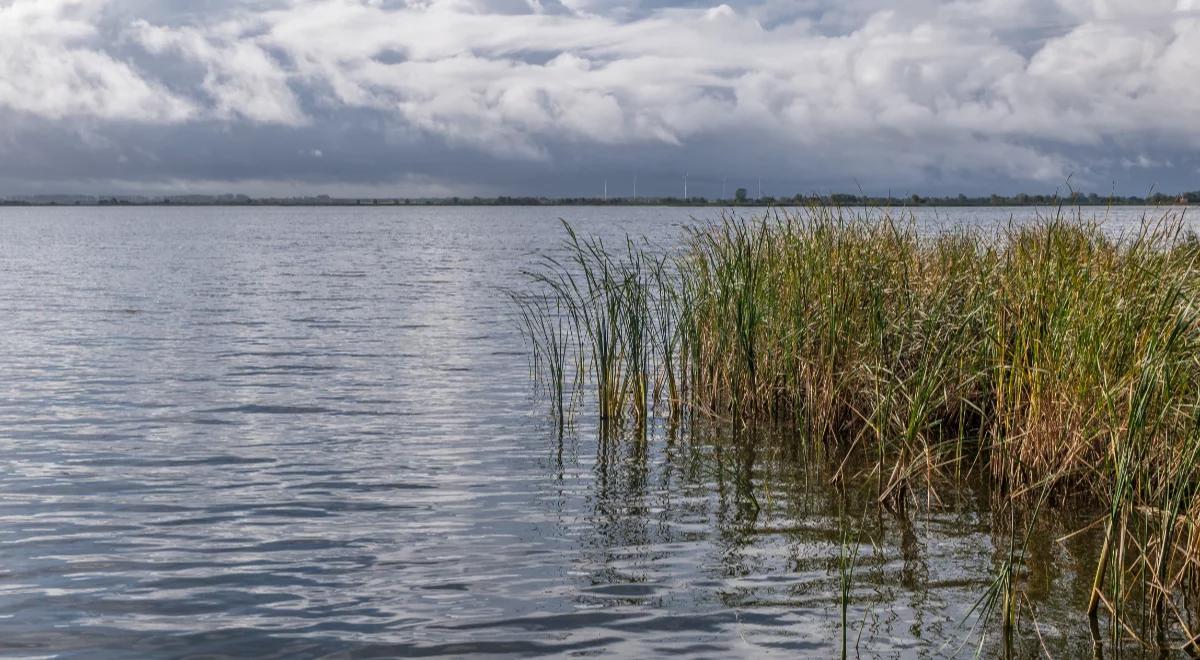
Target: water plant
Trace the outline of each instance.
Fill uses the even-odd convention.
[[[523,295],[518,292],[509,291],[508,295],[516,305],[522,330],[529,339],[533,350],[531,367],[535,377],[540,378],[551,403],[553,416],[561,435],[568,416],[567,400],[576,390],[573,383],[568,387],[568,373],[577,379],[579,371],[568,368],[572,353],[572,337],[569,321],[560,299],[539,295]]]
[[[839,553],[837,561],[839,592],[840,620],[840,646],[841,658],[847,658],[849,651],[849,608],[851,603],[855,572],[862,540],[861,519],[858,527],[854,527],[854,519],[843,507],[839,520],[840,526]]]
[[[1197,599],[1184,596],[1200,582],[1200,282],[1196,267],[1200,249],[1180,213],[1166,212],[1121,235],[1061,206],[1028,222],[992,228],[928,232],[910,217],[815,206],[750,218],[730,214],[687,228],[680,249],[669,252],[630,238],[617,251],[566,226],[565,259],[548,258],[530,273],[531,299],[544,301],[525,308],[527,334],[550,383],[593,392],[601,419],[643,423],[654,409],[789,429],[802,444],[873,456],[871,471],[881,504],[902,509],[946,474],[984,473],[999,497],[1039,503],[1085,496],[1106,506],[1106,541],[1096,564],[1089,617],[1107,616],[1113,636],[1158,648],[1196,648]],[[1013,614],[1011,579],[1019,554],[1015,539],[993,596],[1010,626]],[[561,419],[569,394],[552,399]],[[840,470],[834,479],[860,477]]]

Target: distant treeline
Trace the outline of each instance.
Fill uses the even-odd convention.
[[[790,197],[763,196],[750,198],[745,189],[738,189],[733,198],[713,199],[702,197],[534,197],[530,196],[405,198],[397,197],[355,198],[332,197],[328,195],[254,198],[244,195],[113,196],[41,195],[0,198],[0,205],[19,206],[210,206],[553,206],[568,205],[591,206],[793,206],[816,205],[849,206],[1045,206],[1049,205],[1120,206],[1200,204],[1200,191],[1172,194],[1155,193],[1145,196],[1100,195],[1095,193],[1072,193],[1066,196],[1030,194],[975,196],[876,196],[836,193],[825,195],[798,194]]]

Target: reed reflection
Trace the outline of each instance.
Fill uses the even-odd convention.
[[[974,653],[1017,656],[1090,647],[1091,638],[1083,612],[1090,588],[1089,567],[1096,565],[1099,528],[1078,532],[1084,519],[1097,514],[1074,502],[1055,502],[1038,513],[1031,503],[1002,506],[991,499],[985,480],[968,475],[932,480],[927,489],[910,491],[902,504],[880,501],[874,463],[821,452],[778,430],[660,419],[643,428],[613,424],[568,434],[564,444],[579,446],[578,457],[590,457],[585,512],[578,526],[579,602],[589,607],[653,606],[669,612],[680,603],[729,615],[727,624],[745,628],[751,614],[796,617],[807,640],[836,648],[841,635],[839,611],[844,605],[850,654],[900,648],[922,655]],[[853,546],[851,580],[846,584],[845,539]],[[767,647],[782,633],[757,631]],[[987,603],[1003,583],[994,607]],[[552,452],[563,455],[557,441]]]

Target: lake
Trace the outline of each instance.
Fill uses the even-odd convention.
[[[949,486],[929,506],[895,515],[828,488],[831,466],[786,442],[740,443],[734,432],[717,428],[684,436],[657,427],[644,442],[598,439],[592,420],[560,439],[531,385],[527,353],[503,290],[522,284],[521,270],[559,249],[561,216],[583,231],[620,239],[627,231],[671,246],[691,217],[712,218],[717,209],[548,207],[113,208],[0,208],[0,654],[96,657],[219,655],[257,657],[547,655],[760,657],[837,655],[841,647],[839,557],[843,510],[862,510],[863,540],[851,589],[849,645],[865,656],[970,656],[984,633],[984,656],[997,652],[995,625],[977,624],[973,607],[993,579],[1007,542],[981,483]],[[1038,619],[1021,623],[1020,654],[1090,655],[1090,637],[1083,613],[1102,530],[1055,541],[1093,519],[1085,507],[1057,507],[1040,522],[1021,577]],[[1031,217],[1032,209],[921,209],[925,226],[988,225]],[[1109,226],[1129,226],[1143,210],[1117,209]]]

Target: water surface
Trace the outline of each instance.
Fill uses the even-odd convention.
[[[558,217],[615,239],[629,231],[671,245],[690,216],[711,217],[712,209],[626,208],[383,208],[2,208],[0,219],[0,654],[98,657],[209,654],[261,657],[512,654],[747,657],[836,654],[840,646],[838,557],[845,510],[858,511],[864,542],[852,591],[850,644],[867,656],[955,656],[974,652],[972,607],[991,581],[1007,540],[982,488],[965,485],[940,492],[940,503],[898,516],[868,506],[862,495],[829,487],[829,466],[782,443],[746,442],[727,429],[683,436],[659,428],[645,440],[600,441],[587,422],[559,441],[531,393],[526,353],[499,288],[520,285],[520,270],[559,245]],[[1053,541],[1079,526],[1081,515],[1047,515],[1022,576],[1042,638],[1026,631],[1020,649],[1089,652],[1080,603],[1086,598],[1096,535]],[[953,209],[922,213],[929,224],[994,224],[1027,210]],[[1121,209],[1117,225],[1141,213]]]

